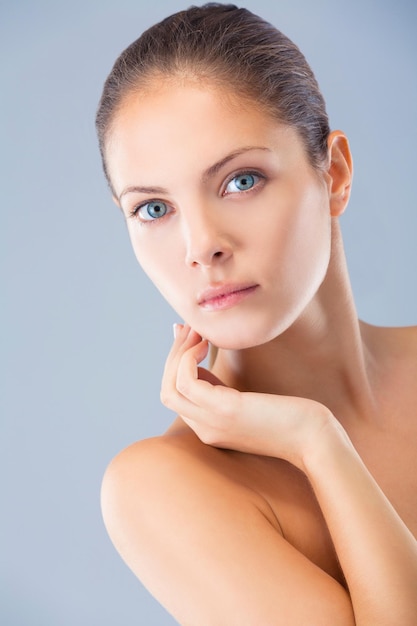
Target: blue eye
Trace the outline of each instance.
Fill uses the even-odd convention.
[[[168,206],[164,202],[160,201],[152,201],[143,205],[139,208],[137,212],[142,220],[147,221],[151,221],[163,217],[167,214],[168,210]]]
[[[257,174],[244,173],[236,176],[231,180],[229,182],[226,187],[226,193],[232,193],[246,191],[252,189],[259,180],[259,176],[255,175]]]

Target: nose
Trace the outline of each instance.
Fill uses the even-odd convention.
[[[211,267],[212,265],[224,263],[232,255],[233,251],[232,243],[229,236],[223,231],[220,221],[217,221],[214,215],[209,215],[209,209],[195,209],[190,212],[190,215],[183,219],[183,226],[186,249],[186,264],[192,267]]]

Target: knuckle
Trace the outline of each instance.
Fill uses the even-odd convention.
[[[173,395],[167,388],[163,387],[162,387],[160,391],[160,400],[162,404],[168,408],[172,407],[172,395]]]
[[[215,433],[211,430],[208,429],[203,432],[199,433],[199,437],[202,442],[207,445],[216,446],[217,442],[218,444],[218,439]]]
[[[222,404],[221,409],[221,416],[223,420],[223,424],[225,419],[227,422],[231,422],[235,416],[236,410],[232,403],[231,403],[227,401]]]
[[[219,448],[225,446],[225,442],[229,439],[228,434],[224,429],[218,427],[212,423],[210,425],[206,425],[198,427],[198,432],[196,432],[199,438],[204,444]]]
[[[188,396],[190,392],[190,383],[185,380],[181,378],[178,378],[176,382],[176,388],[179,393],[185,396]]]
[[[226,402],[222,406],[220,410],[218,410],[216,417],[216,425],[219,431],[225,433],[233,432],[235,428],[237,421],[237,415],[235,406],[231,403]]]
[[[218,411],[222,419],[232,423],[240,413],[240,398],[241,394],[235,390],[228,388],[226,392],[221,394],[218,404],[219,408]],[[222,388],[221,392],[225,391]]]

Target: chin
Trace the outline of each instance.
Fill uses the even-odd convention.
[[[285,331],[287,327],[285,325],[275,326],[272,330],[270,324],[268,329],[263,331],[254,324],[247,326],[240,330],[236,325],[232,328],[220,329],[216,331],[212,330],[202,335],[214,346],[220,349],[229,350],[243,350],[267,344]]]
[[[232,350],[243,350],[267,344],[281,335],[294,323],[300,312],[300,306],[293,303],[286,303],[286,306],[264,307],[253,307],[249,310],[234,308],[221,312],[202,316],[193,314],[183,317],[191,327],[211,344],[219,349]]]

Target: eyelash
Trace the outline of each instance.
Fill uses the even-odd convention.
[[[169,214],[172,211],[169,211],[163,216],[157,219],[153,219],[145,220],[139,216],[139,211],[144,207],[152,203],[161,203],[169,207],[168,203],[161,200],[155,199],[151,199],[134,207],[132,211],[129,212],[129,218],[133,218],[137,219],[142,226],[147,226],[152,224],[163,220],[165,216]]]
[[[222,196],[229,195],[233,193],[237,193],[240,195],[250,193],[256,190],[261,182],[265,181],[266,177],[257,170],[242,170],[244,171],[239,171],[232,174],[225,182],[224,187],[226,189],[230,182],[239,177],[246,176],[251,176],[260,179],[254,183],[254,186],[247,190],[241,190],[238,192],[231,192],[227,193],[222,191]]]
[[[224,189],[221,195],[224,197],[235,193],[239,195],[248,194],[257,190],[260,184],[266,180],[266,177],[257,170],[244,170],[233,173],[225,182],[223,187]],[[167,203],[158,199],[151,199],[134,207],[132,211],[129,214],[129,218],[136,218],[142,226],[149,226],[159,222],[163,221],[165,217],[171,213],[171,211],[169,211],[163,216],[159,218],[146,220],[140,218],[139,211],[144,207],[154,202],[155,203],[161,202],[169,207]],[[247,190],[241,190],[238,192],[227,192],[225,191],[230,182],[237,178],[245,175],[248,176],[252,176],[257,178],[260,180],[255,181],[254,186]]]

